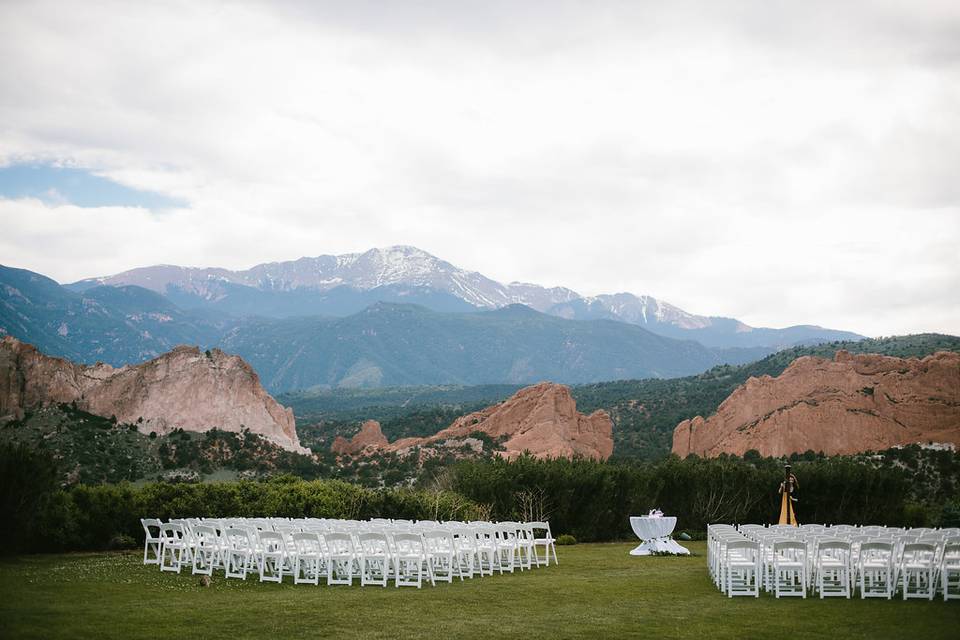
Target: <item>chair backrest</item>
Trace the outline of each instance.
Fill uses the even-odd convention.
[[[435,530],[426,531],[422,534],[425,548],[431,552],[452,552],[454,547],[452,535],[448,531],[440,529],[433,529]]]
[[[248,529],[241,527],[227,527],[223,533],[226,544],[230,549],[241,551],[248,551],[252,549],[252,541]]]
[[[496,530],[491,524],[481,524],[473,523],[472,526],[476,539],[477,544],[484,547],[492,545],[495,545],[497,537]]]
[[[932,563],[936,555],[937,547],[935,544],[923,542],[913,542],[902,545],[901,557],[904,561],[908,560],[912,562],[923,562]]]
[[[773,543],[773,551],[775,554],[787,551],[792,551],[796,552],[798,551],[804,554],[806,553],[806,545],[804,542],[792,540],[778,540]]]
[[[756,555],[759,550],[759,546],[757,542],[745,539],[741,539],[737,540],[732,540],[726,544],[726,552],[727,556],[736,555],[745,551],[750,552],[750,555]]]
[[[359,540],[363,554],[386,554],[389,549],[387,536],[385,534],[376,532],[370,532],[359,534]]]
[[[422,535],[410,533],[398,533],[393,536],[395,552],[399,555],[424,555],[424,548]]]
[[[292,538],[295,548],[298,554],[315,554],[321,551],[320,539],[316,532],[306,531],[293,533]]]
[[[217,546],[219,542],[218,534],[216,530],[212,525],[202,524],[198,524],[193,527],[193,531],[199,544],[204,547],[209,546]]]
[[[511,542],[515,542],[517,538],[517,523],[513,522],[501,522],[496,525],[497,536],[503,541]]]
[[[324,540],[328,549],[331,554],[338,554],[338,555],[355,553],[355,550],[352,537],[349,533],[341,532],[329,532],[324,535]]]
[[[884,541],[872,540],[867,542],[862,543],[860,548],[861,554],[865,554],[869,552],[877,552],[892,553],[894,544],[892,542]]]
[[[266,530],[261,530],[258,535],[260,544],[264,551],[272,552],[285,551],[285,543],[283,535],[277,532]]]
[[[840,550],[849,551],[851,545],[849,541],[838,539],[834,537],[830,538],[821,539],[818,544],[819,549],[824,550]]]
[[[160,538],[166,541],[179,540],[183,538],[183,524],[173,522],[169,522],[160,525]]]
[[[960,540],[955,539],[951,539],[946,541],[943,547],[942,560],[946,565],[953,566],[960,564]]]
[[[141,518],[141,524],[145,532],[146,538],[149,540],[154,540],[159,539],[160,533],[161,522],[159,519],[149,518]],[[156,534],[153,533],[152,529],[156,529]]]

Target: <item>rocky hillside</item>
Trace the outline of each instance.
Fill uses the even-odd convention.
[[[711,415],[733,391],[751,377],[778,376],[797,358],[809,355],[832,359],[837,351],[842,349],[855,353],[872,353],[903,358],[924,357],[939,351],[960,352],[960,337],[937,334],[914,335],[798,347],[778,352],[761,360],[740,366],[719,366],[699,375],[669,379],[624,380],[572,386],[571,391],[579,409],[587,414],[598,409],[606,410],[614,422],[615,456],[657,460],[670,454],[674,429],[682,420]],[[316,450],[328,450],[334,436],[355,434],[359,421],[377,419],[389,441],[410,436],[428,436],[446,427],[457,417],[506,399],[520,389],[514,385],[485,385],[465,387],[448,386],[326,390],[318,389],[282,395],[278,398],[284,405],[293,407],[298,419],[301,439]]]
[[[85,366],[44,355],[32,346],[6,335],[0,342],[0,420],[20,420],[27,410],[47,405],[67,404],[94,415],[109,416],[122,423],[135,424],[141,433],[165,434],[177,430],[200,432],[216,428],[228,432],[249,431],[291,451],[303,452],[298,439],[292,410],[284,408],[264,391],[256,374],[244,360],[215,349],[205,353],[194,347],[181,347],[139,365],[116,368],[107,364]]]
[[[715,414],[706,419],[698,416],[680,423],[674,431],[672,452],[682,457],[692,454],[711,457],[724,453],[741,455],[749,450],[757,450],[763,456],[778,456],[811,450],[831,455],[883,450],[893,446],[917,443],[949,443],[960,446],[960,353],[938,352],[923,358],[901,358],[870,354],[857,356],[841,349],[832,360],[808,356],[797,359],[777,377],[750,378],[722,403]]]
[[[404,438],[392,443],[388,443],[376,421],[365,422],[360,431],[351,441],[339,437],[331,447],[334,452],[355,455],[369,455],[383,453],[402,453],[427,447],[462,447],[482,450],[484,442],[496,444],[506,458],[515,457],[526,451],[538,458],[570,458],[576,456],[605,460],[613,452],[612,423],[606,412],[597,411],[587,416],[577,411],[576,404],[567,387],[551,383],[542,383],[522,389],[505,401],[459,418],[448,427],[431,436]]]

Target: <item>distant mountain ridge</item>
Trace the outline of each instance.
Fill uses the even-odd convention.
[[[79,293],[68,290],[49,278],[33,272],[0,265],[0,337],[6,333],[34,345],[46,353],[84,363],[101,361],[119,366],[130,363],[137,363],[156,357],[180,344],[214,346],[225,330],[236,322],[214,312],[185,312],[162,295],[137,286],[94,287]]]
[[[504,285],[478,273],[464,270],[414,247],[392,246],[359,253],[305,257],[293,261],[259,264],[247,270],[233,271],[221,268],[197,268],[162,265],[139,268],[109,276],[84,280],[68,285],[72,290],[80,290],[99,285],[136,285],[167,295],[172,289],[213,303],[228,293],[228,285],[238,285],[262,291],[329,291],[343,286],[363,291],[395,285],[426,288],[450,294],[477,308],[496,308],[512,304],[522,304],[543,311],[555,304],[579,298],[578,294],[566,288],[548,288],[522,283]]]
[[[439,313],[419,306],[379,303],[345,318],[302,317],[276,320],[252,320],[241,323],[226,333],[219,346],[243,357],[257,369],[265,386],[275,393],[312,387],[369,387],[437,384],[535,383],[543,380],[570,383],[629,378],[670,377],[700,372],[722,362],[739,363],[754,360],[770,353],[769,349],[711,349],[693,341],[683,341],[660,336],[634,325],[607,320],[574,321],[543,314],[519,304],[499,309],[468,313]]]
[[[723,362],[738,363],[762,357],[772,350],[766,347],[743,349],[708,348],[696,342],[659,336],[638,326],[611,320],[575,321],[544,314],[522,305],[510,305],[499,309],[439,312],[418,305],[378,302],[345,317],[301,316],[278,318],[229,315],[215,308],[183,309],[160,294],[136,285],[98,285],[79,292],[70,290],[39,274],[0,266],[0,335],[8,334],[30,342],[47,353],[89,364],[100,361],[116,366],[135,364],[154,358],[180,344],[198,345],[202,349],[221,347],[247,358],[271,392],[314,387],[371,387],[391,385],[506,383],[529,384],[548,379],[560,382],[583,382],[634,377],[666,377],[696,373]]]
[[[465,270],[415,247],[394,246],[357,253],[301,258],[297,260],[260,264],[246,270],[233,271],[221,268],[197,268],[162,265],[139,268],[109,276],[84,280],[66,286],[78,292],[97,286],[137,285],[163,295],[183,308],[209,308],[241,315],[258,315],[281,318],[303,315],[351,315],[377,301],[414,303],[438,311],[461,311],[499,308],[519,303],[541,312],[573,320],[609,319],[635,324],[667,337],[697,340],[710,347],[767,347],[777,349],[805,343],[861,339],[861,335],[804,324],[783,329],[755,328],[731,318],[695,315],[651,296],[622,293],[585,297],[571,289],[516,282],[503,284],[474,271]]]

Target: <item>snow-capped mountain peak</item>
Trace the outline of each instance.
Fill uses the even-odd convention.
[[[650,296],[624,292],[585,297],[566,287],[547,287],[518,281],[503,284],[474,271],[464,270],[421,249],[403,244],[347,254],[306,257],[291,261],[264,263],[245,270],[157,265],[75,283],[68,287],[80,291],[101,285],[138,285],[195,306],[200,301],[230,307],[246,313],[271,315],[328,313],[330,308],[345,309],[344,305],[323,308],[324,295],[353,297],[352,310],[380,299],[420,300],[447,309],[481,308],[494,309],[516,304],[570,319],[612,319],[642,326],[666,336],[689,338],[694,334],[706,344],[753,346],[757,344],[786,344],[822,335],[845,338],[856,335],[804,327],[788,329],[781,338],[778,330],[756,329],[730,318],[698,316]],[[290,298],[304,293],[301,302],[291,303]],[[286,296],[279,303],[275,295]]]

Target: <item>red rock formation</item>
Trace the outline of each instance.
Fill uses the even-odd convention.
[[[833,361],[809,356],[798,358],[778,377],[751,378],[733,392],[707,420],[699,416],[682,422],[675,428],[672,452],[682,457],[692,454],[711,457],[724,453],[741,455],[752,448],[766,456],[778,456],[811,450],[832,455],[886,449],[897,445],[932,442],[960,444],[960,353],[939,352],[922,359],[906,359],[876,355],[852,355],[845,351],[838,351]]]
[[[612,421],[604,411],[597,411],[587,417],[577,411],[575,402],[566,386],[550,383],[542,383],[523,389],[504,402],[457,419],[447,428],[430,437],[422,438],[405,438],[388,445],[385,439],[374,442],[373,428],[368,430],[369,444],[364,444],[358,452],[368,454],[377,451],[405,452],[415,447],[439,446],[450,440],[473,447],[476,443],[469,437],[471,433],[479,431],[502,443],[505,457],[516,457],[526,450],[537,458],[582,456],[595,459],[606,459],[611,455],[613,448]],[[345,451],[348,446],[357,451],[355,443],[364,434],[362,430],[351,442],[339,438],[333,445]],[[373,423],[380,438],[379,425]]]
[[[379,422],[370,419],[362,424],[360,431],[350,440],[338,435],[331,446],[331,452],[343,455],[354,455],[373,452],[388,447],[388,441],[382,432]]]
[[[138,365],[117,368],[104,364],[86,366],[43,355],[34,347],[7,336],[0,341],[0,418],[22,416],[24,410],[40,405],[75,402],[79,409],[102,416],[116,416],[119,422],[135,424],[141,432],[164,434],[178,427],[188,431],[204,431],[214,428],[238,433],[245,428],[289,450],[306,453],[299,443],[292,410],[281,406],[263,389],[255,372],[242,358],[214,349],[207,355],[195,347],[180,346],[157,358]]]

